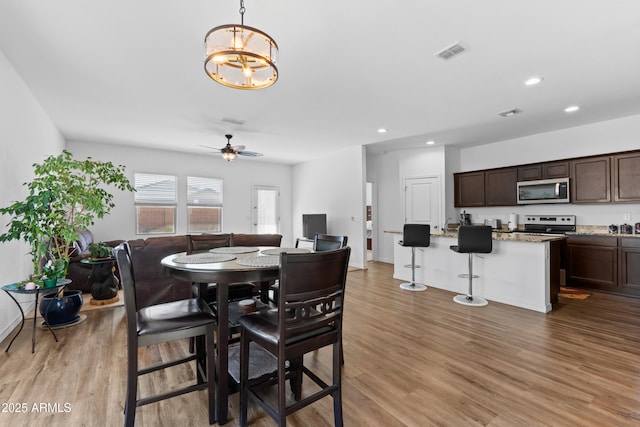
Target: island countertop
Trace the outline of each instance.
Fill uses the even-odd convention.
[[[500,241],[508,241],[534,243],[542,243],[560,240],[567,238],[561,234],[556,236],[533,234],[518,232],[493,232],[492,235],[493,240]],[[432,232],[431,237],[440,237],[457,238],[458,233],[454,231],[447,231],[443,232],[437,231],[439,232]],[[394,230],[385,230],[384,233],[403,235],[402,231]]]

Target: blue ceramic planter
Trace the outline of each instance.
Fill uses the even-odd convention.
[[[60,326],[76,322],[79,318],[78,314],[83,303],[82,292],[78,290],[65,290],[62,297],[58,297],[56,293],[43,296],[40,305],[40,313],[45,321],[50,326]]]

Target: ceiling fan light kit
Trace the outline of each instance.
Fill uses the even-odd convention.
[[[211,147],[205,146],[201,146],[203,147],[216,150],[220,152],[223,159],[227,161],[231,161],[235,160],[237,155],[252,157],[260,157],[263,155],[257,152],[247,151],[245,150],[245,146],[241,145],[237,146],[231,146],[230,141],[233,136],[229,134],[224,135],[227,139],[227,143],[224,147],[219,149]]]
[[[204,66],[206,74],[215,81],[226,86],[239,89],[259,89],[268,87],[275,83],[278,77],[277,63],[278,49],[277,43],[268,35],[257,29],[244,25],[244,0],[240,0],[240,6],[241,24],[221,25],[210,30],[205,37],[205,55]]]

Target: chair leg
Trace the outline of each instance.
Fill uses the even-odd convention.
[[[289,360],[290,366],[290,371],[295,372],[295,376],[290,379],[290,384],[291,390],[294,395],[294,399],[298,402],[301,398],[301,394],[303,377],[302,366],[303,368],[303,356],[293,359]]]
[[[214,327],[207,328],[206,337],[206,372],[208,388],[209,420],[210,425],[216,423],[216,390],[215,345],[215,341]]]
[[[239,425],[242,427],[247,427],[248,403],[248,381],[249,359],[249,340],[243,331],[241,331],[240,356],[240,406]]]
[[[333,355],[333,384],[337,386],[336,391],[332,395],[334,402],[334,423],[336,427],[342,427],[343,423],[341,389],[341,364],[343,363],[342,359],[342,347],[341,342],[337,342],[334,344]]]
[[[127,388],[124,412],[124,427],[134,427],[136,409],[137,391],[138,361],[137,342],[133,343],[128,343],[127,358]]]
[[[286,427],[286,379],[285,360],[282,358],[278,358],[278,384],[277,388],[278,396],[278,423],[279,427]]]

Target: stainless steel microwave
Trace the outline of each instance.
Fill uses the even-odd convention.
[[[570,203],[569,178],[558,178],[556,179],[538,180],[517,182],[517,204],[535,204],[558,203]]]

